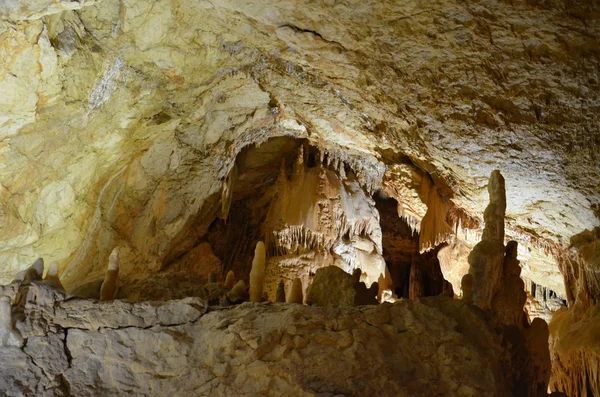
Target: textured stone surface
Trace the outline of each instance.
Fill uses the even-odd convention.
[[[90,310],[90,301],[75,299],[63,300],[65,296],[34,285],[23,311],[36,334],[30,332],[24,350],[16,348],[0,349],[0,393],[11,395],[77,396],[168,395],[229,396],[236,395],[361,396],[365,395],[424,396],[510,396],[497,356],[500,348],[497,338],[478,310],[457,300],[441,297],[372,306],[336,308],[321,308],[289,304],[249,303],[205,312],[197,301],[192,305],[190,300],[171,301],[158,305],[109,302],[96,303],[96,310]],[[74,311],[65,316],[67,304],[81,315],[74,319]],[[167,325],[161,317],[160,311],[169,312]]]
[[[576,308],[569,310],[563,309],[555,314],[550,324],[551,344],[552,372],[550,383],[550,389],[554,391],[563,392],[568,396],[577,396],[588,397],[600,395],[600,349],[598,338],[600,331],[600,306],[593,305],[587,309]]]
[[[378,285],[374,284],[369,289],[364,282],[360,282],[360,271],[357,270],[356,276],[348,274],[338,267],[333,266],[329,266],[317,270],[312,283],[307,290],[306,304],[320,306],[351,306],[377,304],[377,297],[379,290]]]
[[[473,277],[473,303],[483,309],[491,309],[493,299],[502,281],[505,252],[504,242],[506,197],[504,178],[496,169],[490,176],[488,186],[489,198],[490,202],[486,208],[484,215],[485,223],[481,241],[476,245],[468,256],[469,272]]]
[[[485,179],[492,169],[501,168],[508,182],[509,235],[524,245],[539,238],[566,242],[570,236],[599,224],[591,207],[598,204],[597,64],[597,8],[592,2],[507,4],[502,2],[468,4],[452,1],[295,4],[294,0],[269,4],[228,0],[215,5],[166,1],[36,2],[4,1],[1,12],[20,22],[1,21],[0,102],[3,168],[0,172],[2,228],[1,280],[8,281],[38,255],[59,263],[66,288],[99,278],[111,248],[123,244],[124,277],[156,270],[192,248],[219,206],[214,203],[241,147],[278,135],[294,135],[348,153],[358,153],[356,164],[381,161],[391,167],[416,169],[406,174],[418,190],[418,172],[430,174],[444,197],[478,218],[486,205]],[[413,188],[406,186],[406,202],[419,218],[425,211]],[[544,279],[561,281],[556,267],[550,264]]]
[[[336,160],[327,168],[357,182],[349,191],[364,194],[384,184],[398,201],[398,213],[417,229],[428,211],[447,223],[469,247],[480,239],[483,210],[487,204],[486,181],[491,170],[500,169],[507,180],[507,236],[518,241],[523,277],[587,308],[600,296],[598,241],[599,210],[598,49],[598,3],[591,1],[470,2],[440,1],[265,2],[229,0],[210,3],[169,0],[33,1],[7,0],[0,5],[0,282],[8,282],[38,256],[59,264],[62,284],[69,290],[101,281],[111,248],[122,246],[120,276],[137,298],[201,295],[192,276],[179,291],[163,279],[156,283],[144,279],[162,269],[203,271],[210,261],[211,271],[230,270],[207,255],[205,236],[214,219],[237,198],[254,192],[257,184],[273,179],[262,167],[235,170],[238,155],[274,137],[295,137],[325,149]],[[435,184],[432,213],[419,194],[425,179]],[[455,289],[463,273],[464,261],[447,270]],[[304,270],[331,259],[313,255],[301,259]],[[254,220],[227,217],[228,222],[253,225]],[[440,231],[422,230],[447,238],[447,227]],[[573,245],[568,253],[558,244]],[[369,250],[364,241],[351,242]],[[277,164],[283,154],[271,154]],[[552,254],[558,257],[562,276]]]

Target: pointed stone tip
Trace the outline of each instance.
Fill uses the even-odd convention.
[[[40,257],[33,263],[32,268],[41,276],[43,273],[44,266],[44,262],[43,258]]]
[[[120,249],[116,246],[112,251],[109,257],[108,271],[109,270],[117,270],[119,267]]]
[[[48,271],[46,277],[51,276],[58,276],[58,265],[56,262],[52,262],[49,266]]]
[[[490,183],[497,182],[505,183],[504,182],[504,178],[500,170],[495,170],[491,172],[490,177]]]

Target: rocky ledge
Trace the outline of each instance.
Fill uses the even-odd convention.
[[[481,311],[465,302],[445,297],[426,298],[419,301],[400,300],[393,304],[352,307],[312,307],[294,304],[250,303],[227,307],[209,307],[203,300],[196,298],[159,302],[128,303],[123,301],[102,302],[73,298],[41,284],[11,285],[3,291],[14,303],[11,307],[13,331],[18,330],[24,339],[24,345],[0,348],[0,394],[8,396],[338,396],[509,396],[500,360],[502,348],[496,333],[487,324]]]

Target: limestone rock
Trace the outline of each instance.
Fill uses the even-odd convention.
[[[241,303],[248,299],[248,294],[244,280],[239,280],[235,285],[226,295],[230,302],[235,303]]]
[[[280,281],[277,289],[275,302],[278,303],[285,303],[286,299],[285,288],[285,283],[284,285],[283,281]]]
[[[303,288],[301,280],[299,278],[295,278],[293,281],[287,297],[286,299],[286,303],[290,303],[303,304],[304,298]]]
[[[250,287],[249,291],[250,297],[250,301],[255,302],[262,302],[263,288],[265,276],[265,272],[266,250],[265,245],[261,240],[256,244],[250,277]]]
[[[333,266],[329,266],[317,270],[312,282],[307,291],[306,303],[309,305],[324,306],[354,306],[356,297],[355,280],[352,275],[337,267]]]
[[[502,323],[506,325],[513,324],[523,326],[523,309],[527,299],[524,283],[520,277],[521,270],[517,256],[517,252],[518,242],[511,241],[507,243],[503,266],[503,273],[501,277],[495,294],[492,301],[492,305],[496,318]]]
[[[469,304],[473,304],[473,276],[470,274],[465,274],[462,278],[461,282],[462,298],[463,300]]]
[[[201,396],[246,394],[271,396],[290,395],[308,396],[317,395],[405,395],[418,396],[446,395],[510,396],[510,385],[506,384],[498,354],[500,347],[492,329],[484,322],[475,308],[447,298],[425,298],[419,301],[402,300],[392,304],[357,307],[314,307],[298,305],[271,305],[248,303],[225,309],[195,311],[191,317],[192,301],[171,301],[158,306],[131,303],[124,311],[124,302],[114,301],[97,303],[78,299],[64,300],[43,285],[34,285],[36,300],[30,300],[23,314],[38,323],[34,328],[41,331],[38,335],[30,335],[26,349],[0,349],[3,366],[0,376],[0,394],[14,395],[16,384],[22,394],[53,397],[70,395],[91,396],[100,393],[106,397],[128,394],[164,396],[176,394]],[[161,310],[169,310],[169,323],[159,320]],[[64,316],[64,305],[69,305],[69,316]],[[95,312],[88,313],[95,304]]]
[[[11,304],[9,298],[5,296],[0,296],[0,350],[9,347],[21,347],[23,344],[23,339],[18,330],[15,329],[11,311]]]
[[[598,336],[600,332],[600,306],[594,305],[583,311],[563,308],[554,315],[549,325],[551,346],[552,372],[550,380],[550,390],[563,393],[568,396],[594,396],[600,394],[599,370],[600,366],[600,351],[598,341]]]
[[[334,266],[328,266],[317,270],[312,283],[308,288],[306,302],[309,305],[324,306],[341,306],[372,305],[378,303],[377,298],[379,287],[377,283],[373,283],[370,288],[367,288],[365,283],[359,281],[361,272],[359,268],[351,275],[339,268]]]
[[[492,300],[498,288],[503,269],[504,255],[504,219],[506,207],[506,196],[504,179],[498,170],[491,172],[488,185],[488,190],[490,202],[484,213],[485,227],[483,231],[481,242],[474,247],[468,258],[470,266],[469,272],[473,277],[473,303],[483,309],[492,309]]]
[[[224,286],[226,289],[230,290],[234,287],[235,283],[235,276],[234,272],[230,270],[226,275]]]

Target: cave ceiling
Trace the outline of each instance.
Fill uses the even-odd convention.
[[[551,244],[568,244],[571,237],[599,225],[600,200],[599,61],[600,8],[592,2],[535,1],[530,3],[435,1],[178,1],[113,0],[91,1],[9,1],[0,3],[0,281],[6,282],[38,256],[59,262],[65,285],[75,286],[79,278],[100,277],[112,247],[120,244],[130,274],[159,269],[165,261],[189,249],[217,215],[223,184],[242,149],[282,135],[302,139],[351,165],[366,190],[378,190],[384,171],[407,167],[430,175],[444,199],[479,220],[488,201],[486,186],[491,170],[499,169],[507,180],[507,234],[525,244],[524,266],[560,284],[557,265],[541,251]]]

